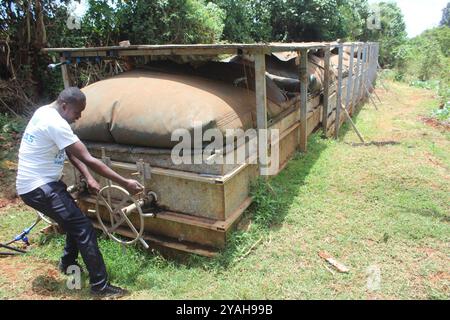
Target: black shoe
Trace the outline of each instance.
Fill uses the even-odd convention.
[[[105,297],[112,298],[117,298],[122,297],[130,293],[126,290],[119,287],[108,284],[101,290],[91,288],[91,294],[96,297],[101,298]]]
[[[73,274],[73,269],[72,272],[70,272],[69,274],[67,269],[71,266],[77,266],[80,270],[81,273],[85,272],[84,271],[82,267],[76,262],[70,265],[63,264],[61,260],[60,259],[58,266],[59,271],[65,275],[69,275]]]

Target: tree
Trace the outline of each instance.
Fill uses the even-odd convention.
[[[202,0],[164,0],[150,1],[139,0],[135,1],[126,1],[120,2],[116,11],[117,19],[117,27],[120,40],[129,40],[133,43],[159,44],[170,43],[212,43],[220,40],[224,27],[225,12],[213,3],[206,3]]]
[[[254,15],[252,11],[252,1],[242,0],[215,0],[214,3],[225,13],[224,26],[222,37],[225,40],[231,42],[253,42],[254,39],[251,33]]]
[[[283,41],[303,41],[334,40],[345,36],[342,24],[343,18],[335,12],[347,1],[335,0],[294,0],[290,1],[278,1],[268,2],[270,8],[271,16],[272,36],[274,40]]]
[[[381,66],[390,67],[394,66],[396,62],[396,56],[397,50],[401,45],[405,43],[407,39],[406,26],[402,12],[395,2],[380,2],[378,4],[380,13],[381,29],[369,30],[367,28],[362,38],[363,41],[376,41],[380,42],[380,55],[379,59]]]
[[[349,0],[347,1],[343,1],[339,7],[339,14],[341,17],[341,22],[343,33],[346,39],[351,40],[359,40],[367,27],[367,21],[369,13],[369,8],[367,0]]]
[[[450,2],[448,2],[446,7],[442,10],[443,12],[442,18],[440,24],[440,26],[446,26],[450,27]]]

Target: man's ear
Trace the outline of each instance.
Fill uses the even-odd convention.
[[[67,106],[66,102],[62,102],[60,105],[62,110],[65,111],[66,111],[67,107]]]

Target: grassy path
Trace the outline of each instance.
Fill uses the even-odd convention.
[[[427,125],[420,118],[428,115],[437,104],[430,92],[395,83],[388,83],[389,91],[378,90],[383,102],[377,112],[370,104],[366,104],[354,121],[367,141],[397,141],[395,145],[354,147],[350,144],[359,140],[351,129],[343,130],[339,141],[324,140],[317,134],[309,140],[309,154],[297,156],[280,175],[254,189],[255,202],[249,215],[245,218],[223,255],[212,260],[191,256],[180,261],[168,260],[157,254],[149,255],[136,248],[127,248],[125,253],[120,246],[103,239],[99,240],[113,281],[133,290],[132,299],[295,299],[449,299],[450,292],[450,132]],[[31,238],[34,244],[29,256],[0,259],[0,298],[34,298],[39,299],[88,298],[86,289],[76,292],[65,289],[65,278],[55,273],[55,266],[63,244],[62,236],[35,235]],[[0,241],[8,239],[34,218],[27,208],[16,204],[0,210]],[[350,273],[338,273],[317,254],[323,250],[350,268]]]

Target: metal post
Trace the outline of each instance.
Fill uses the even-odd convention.
[[[340,125],[340,112],[342,89],[342,79],[343,57],[343,45],[339,43],[339,47],[338,78],[336,90],[336,108],[335,127],[335,131],[334,136],[336,140],[338,137]]]
[[[265,55],[262,51],[255,54],[255,82],[256,104],[257,127],[258,131],[258,154],[259,166],[260,174],[263,175],[264,170],[268,165],[268,156],[267,152],[268,148],[267,131],[267,112],[266,89],[266,81],[265,74],[266,70],[265,63]]]
[[[300,53],[300,66],[299,70],[300,88],[301,97],[300,106],[300,124],[299,141],[299,145],[300,151],[305,152],[307,151],[307,101],[308,79],[308,50],[301,50]]]
[[[330,72],[330,63],[331,49],[329,45],[325,50],[324,65],[324,83],[323,100],[322,127],[326,137],[328,125],[329,101],[329,94]]]

